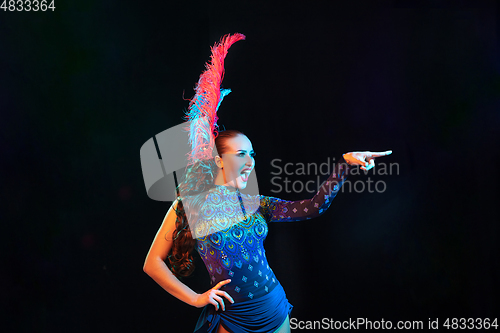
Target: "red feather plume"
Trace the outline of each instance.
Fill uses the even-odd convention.
[[[191,121],[189,131],[189,142],[192,148],[191,152],[188,157],[188,164],[192,164],[199,159],[206,159],[211,158],[214,145],[214,139],[218,136],[217,121],[217,109],[222,98],[229,92],[228,90],[221,92],[220,87],[224,74],[224,60],[231,45],[240,40],[245,40],[245,35],[238,33],[231,35],[226,35],[221,38],[220,42],[211,47],[211,61],[206,63],[206,69],[201,75],[195,87],[196,95],[191,99],[185,119]]]

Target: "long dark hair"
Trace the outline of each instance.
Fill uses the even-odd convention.
[[[188,277],[194,270],[194,266],[192,253],[196,244],[191,232],[183,203],[180,197],[177,197],[177,206],[175,210],[177,215],[175,224],[176,228],[173,234],[173,245],[168,259],[171,270],[176,277]],[[178,192],[183,196],[192,196],[196,198],[189,205],[196,206],[200,209],[203,202],[202,195],[195,197],[199,194],[204,193],[214,187],[214,181],[219,170],[213,159],[207,161],[195,163],[188,168],[185,178],[178,186]],[[226,130],[218,133],[218,135],[215,139],[215,144],[218,155],[223,154],[228,151],[229,147],[227,143],[228,139],[233,138],[239,135],[245,135],[241,132],[236,130]],[[193,209],[189,211],[200,211],[197,209]]]

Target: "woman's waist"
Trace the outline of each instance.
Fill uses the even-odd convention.
[[[216,284],[220,281],[231,279],[231,282],[223,286],[221,290],[228,292],[235,301],[239,301],[250,300],[254,298],[263,296],[271,292],[279,283],[272,270],[263,273],[260,271],[255,274],[248,274],[248,272],[237,271],[230,275],[228,270],[227,275],[213,276],[212,279],[212,285]]]
[[[268,278],[258,279],[251,279],[247,278],[246,281],[243,279],[231,279],[231,282],[223,286],[221,290],[225,291],[232,297],[235,302],[241,302],[254,300],[259,298],[264,297],[271,293],[280,283],[273,274],[272,277],[268,275]]]

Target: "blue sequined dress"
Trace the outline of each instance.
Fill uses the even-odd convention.
[[[252,196],[241,194],[233,187],[217,185],[209,191],[199,215],[199,222],[191,229],[197,240],[197,250],[205,264],[209,273],[212,286],[223,280],[230,279],[232,281],[222,287],[234,300],[233,305],[224,297],[225,311],[220,308],[217,312],[212,304],[205,306],[197,324],[194,332],[216,332],[219,325],[223,325],[229,332],[274,332],[281,326],[293,307],[288,301],[282,287],[267,261],[263,244],[268,232],[267,223],[278,221],[297,221],[310,219],[320,215],[327,209],[338,192],[348,174],[349,167],[343,158],[335,165],[335,170],[323,184],[311,200],[289,201],[267,196]]]

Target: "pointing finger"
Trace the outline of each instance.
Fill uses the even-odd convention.
[[[369,152],[370,156],[373,157],[380,157],[390,155],[392,152],[392,150],[387,150],[389,151],[381,152]]]

